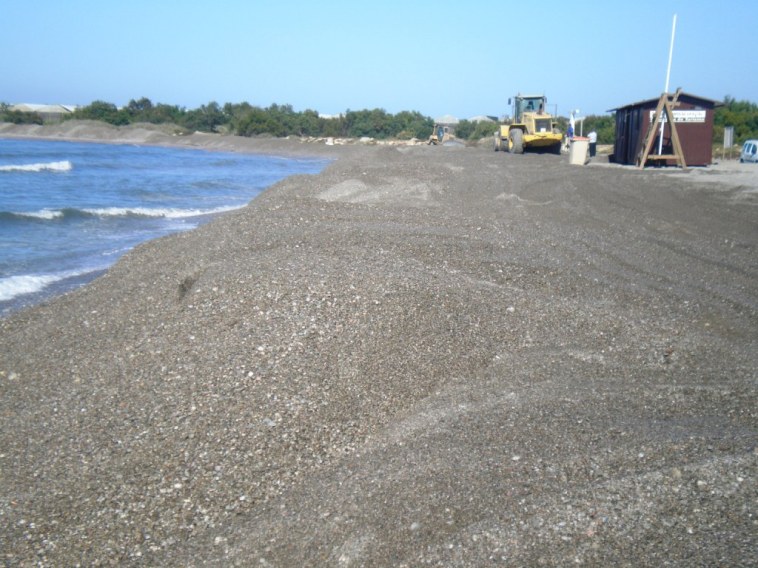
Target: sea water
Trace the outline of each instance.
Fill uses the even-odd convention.
[[[258,155],[212,152],[202,150],[41,140],[0,139],[0,315],[5,315],[21,307],[37,303],[87,282],[103,272],[127,251],[141,242],[174,232],[191,229],[219,214],[245,205],[265,188],[290,175],[318,172],[328,163],[324,160],[283,158]]]

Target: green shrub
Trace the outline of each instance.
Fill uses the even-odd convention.
[[[16,124],[36,124],[40,125],[43,124],[43,119],[37,112],[27,112],[12,110],[5,110],[0,112],[0,122],[6,122]]]
[[[130,124],[130,116],[126,110],[119,110],[114,104],[101,101],[93,101],[90,105],[76,109],[72,115],[72,118],[79,119],[85,119],[102,121],[116,126]]]
[[[724,127],[729,126],[734,126],[734,143],[741,146],[745,140],[753,138],[758,138],[758,104],[744,100],[738,101],[728,95],[724,99],[724,105],[716,108],[714,114],[714,125],[712,143],[723,146]]]

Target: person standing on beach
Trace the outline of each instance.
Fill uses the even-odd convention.
[[[592,159],[596,154],[597,139],[597,135],[596,131],[592,130],[588,135],[589,147],[589,154]]]
[[[566,136],[566,148],[569,149],[571,144],[571,140],[573,139],[574,135],[574,131],[573,120],[569,123]]]

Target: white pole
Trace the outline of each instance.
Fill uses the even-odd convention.
[[[668,93],[671,69],[676,27],[677,14],[674,14],[673,18],[671,39],[667,71],[665,89]]]
[[[668,95],[671,69],[673,52],[675,35],[677,15],[674,13],[673,20],[670,47],[667,70],[664,94]],[[658,152],[659,156],[662,152],[662,150],[664,127],[664,122],[661,120]]]

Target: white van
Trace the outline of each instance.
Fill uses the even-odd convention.
[[[751,162],[755,163],[758,162],[758,140],[747,140],[743,145],[740,156],[740,162]]]

